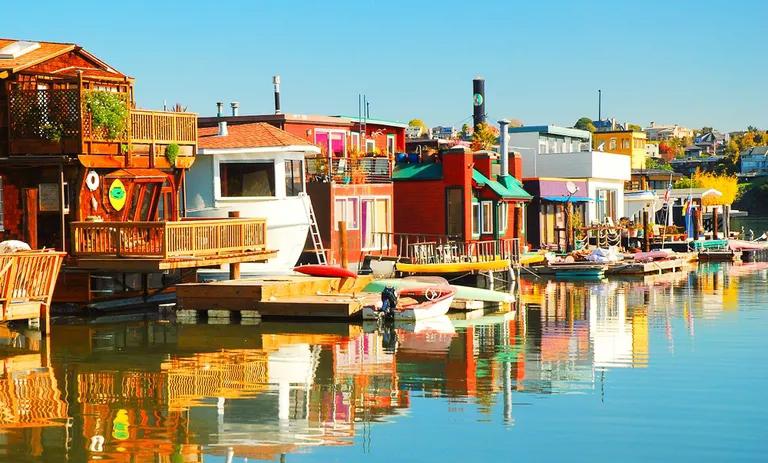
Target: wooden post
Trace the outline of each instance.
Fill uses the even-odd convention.
[[[729,240],[730,236],[730,205],[723,205],[723,218],[722,216],[724,238]]]
[[[566,222],[566,252],[570,252],[574,250],[575,246],[574,239],[573,214],[573,204],[570,200],[567,201]]]
[[[347,236],[346,221],[338,221],[339,235],[339,244],[341,265],[344,269],[348,268],[347,241]]]
[[[65,190],[64,181],[65,179],[64,174],[63,163],[59,163],[59,202],[60,216],[61,250],[66,253],[66,233],[65,210]]]
[[[235,280],[240,279],[240,262],[234,263],[229,263],[229,280]],[[240,218],[240,211],[229,211],[228,217],[233,218]]]
[[[27,242],[32,249],[38,249],[38,229],[37,225],[38,221],[38,190],[35,188],[24,189],[24,198],[25,206],[24,210],[25,214],[26,230],[26,234],[25,238]]]
[[[650,232],[649,227],[649,215],[648,210],[644,209],[642,213],[643,233],[643,248],[644,252],[650,252],[650,238],[649,236]]]
[[[718,211],[717,206],[713,206],[712,217],[712,239],[714,240],[718,239]]]
[[[692,210],[693,217],[691,219],[693,223],[693,235],[692,237],[694,241],[698,240],[700,231],[699,224],[701,214],[701,210],[697,207]]]

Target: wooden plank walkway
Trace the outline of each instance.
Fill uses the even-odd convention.
[[[371,281],[372,276],[360,276],[356,279],[301,276],[275,276],[259,278],[183,284],[177,285],[177,308],[183,310],[205,311],[212,310],[243,311],[257,311],[260,317],[286,317],[351,319],[355,317],[365,303],[380,296],[362,293],[362,289]]]

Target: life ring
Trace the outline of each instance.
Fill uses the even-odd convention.
[[[430,301],[431,301],[439,297],[440,293],[436,290],[430,288],[425,291],[425,298]]]
[[[86,185],[90,191],[95,191],[99,186],[99,178],[98,174],[94,171],[90,171],[87,176],[86,179]]]

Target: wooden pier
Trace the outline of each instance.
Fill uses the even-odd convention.
[[[206,312],[207,317],[223,315],[226,319],[232,315],[267,317],[287,317],[349,319],[356,317],[364,305],[379,297],[375,294],[363,293],[362,289],[373,279],[369,276],[360,276],[356,278],[331,278],[304,276],[275,276],[258,278],[182,284],[177,286],[177,309],[184,311]]]

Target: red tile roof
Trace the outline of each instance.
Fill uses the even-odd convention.
[[[300,137],[275,127],[267,123],[249,123],[228,126],[228,136],[218,136],[218,127],[202,127],[198,129],[198,148],[203,149],[226,149],[249,148],[281,147],[290,146],[303,146],[314,147],[315,145]]]

